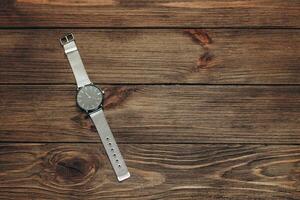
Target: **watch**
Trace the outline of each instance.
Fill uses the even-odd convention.
[[[78,107],[89,115],[94,123],[101,140],[111,164],[117,177],[118,181],[122,181],[130,177],[127,167],[118,147],[104,114],[103,109],[104,91],[98,87],[93,84],[90,80],[85,69],[75,42],[73,34],[70,33],[60,38],[60,42],[64,49],[65,54],[68,59],[70,65],[72,69],[77,85],[77,93],[76,100]]]

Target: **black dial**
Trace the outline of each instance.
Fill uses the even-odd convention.
[[[95,86],[93,85],[88,85],[83,87],[78,91],[77,96],[77,103],[79,107],[86,111],[89,111],[97,109],[101,105],[103,98],[103,94],[101,90]]]

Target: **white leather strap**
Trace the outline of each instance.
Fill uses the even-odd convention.
[[[90,116],[93,121],[95,125],[102,142],[107,154],[119,181],[122,181],[130,177],[130,173],[128,171],[127,167],[118,147],[113,135],[107,122],[104,113],[102,109],[99,110],[90,114]]]
[[[74,40],[74,38],[72,34],[68,34],[60,40],[71,67],[76,80],[77,86],[79,88],[89,84],[91,84],[91,82],[88,76],[84,66],[78,50]]]

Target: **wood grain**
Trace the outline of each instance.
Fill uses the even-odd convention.
[[[243,1],[223,0],[59,0],[0,0],[0,200],[33,199],[58,200],[115,200],[119,199],[138,200],[166,199],[175,200],[300,200],[300,36],[300,0],[247,0]],[[118,183],[93,124],[87,115],[81,112],[75,105],[76,86],[72,73],[57,38],[68,32],[73,32],[88,73],[92,81],[103,87],[106,93],[104,106],[107,118],[125,159],[132,177],[124,182]]]
[[[148,29],[122,30],[76,30],[65,29],[61,30],[0,30],[0,83],[5,84],[9,83],[28,84],[74,84],[75,82],[70,68],[57,39],[64,33],[70,31],[74,32],[81,55],[92,80],[97,83],[121,83],[156,84],[160,83],[225,84],[300,84],[300,70],[299,66],[300,54],[300,30],[276,30],[268,29],[262,30],[240,29],[233,30],[229,29],[214,30],[210,29],[205,30],[195,29],[173,29],[169,30],[159,29],[152,30]]]
[[[294,86],[204,86],[141,86],[104,86],[106,93],[105,110],[109,123],[119,143],[257,143],[300,144],[300,137],[299,133],[300,127],[300,86]],[[62,85],[60,86],[0,86],[0,92],[1,100],[0,109],[3,113],[0,117],[1,124],[0,129],[0,141],[47,142],[90,142],[99,140],[94,127],[88,117],[75,106],[75,87]]]
[[[113,27],[213,27],[262,27],[300,27],[299,15],[300,3],[296,0],[256,0],[236,1],[230,0],[226,1],[222,0],[182,0],[178,1],[170,0],[105,0],[98,1],[94,0],[73,0],[68,2],[61,0],[2,0],[0,4],[0,26],[11,27]]]
[[[287,199],[294,200],[299,199],[300,192],[299,188],[300,156],[300,146],[223,145],[160,145],[156,144],[148,145],[119,145],[128,164],[132,177],[121,184],[117,183],[112,170],[101,145],[97,144],[84,145],[80,144],[0,144],[1,154],[0,161],[0,199],[64,199],[166,199],[235,199],[244,200]]]

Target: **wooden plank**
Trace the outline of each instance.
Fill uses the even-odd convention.
[[[211,30],[188,29],[166,30],[162,29],[154,30],[148,29],[120,30],[0,30],[0,83],[45,84],[71,83],[75,82],[70,68],[57,39],[65,32],[73,31],[77,39],[77,44],[79,48],[88,72],[93,81],[99,83],[188,83],[227,84],[300,84],[300,70],[299,66],[300,54],[300,30],[253,30],[247,29],[233,30],[229,29]]]
[[[105,110],[110,125],[119,143],[261,143],[300,144],[300,131],[300,86],[294,86],[175,86],[141,86],[105,86],[106,95]],[[1,100],[0,109],[3,114],[0,117],[0,141],[71,142],[90,142],[99,140],[94,127],[88,117],[75,106],[75,87],[64,85],[59,86],[0,86],[0,92]]]
[[[75,0],[66,2],[62,0],[2,0],[0,10],[0,26],[17,27],[66,27],[164,27],[241,27],[239,26],[256,27],[264,26],[271,27],[300,27],[299,13],[300,7],[299,1],[291,0],[266,0],[268,1],[256,0],[236,1],[232,0],[224,1],[212,0],[183,0],[179,1],[165,0],[145,0],[141,1],[115,0],[104,0],[100,1],[94,0]]]
[[[89,200],[94,199],[197,199],[223,199],[244,200],[287,199],[294,200],[299,199],[300,192],[299,188],[300,146],[269,146],[235,145],[162,145],[155,144],[149,145],[120,145],[132,176],[124,182],[118,183],[109,164],[102,147],[98,144],[69,144],[0,144],[1,151],[0,164],[1,173],[0,184],[0,199],[85,199]]]

